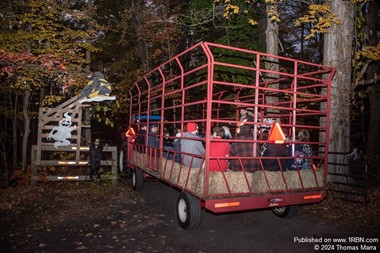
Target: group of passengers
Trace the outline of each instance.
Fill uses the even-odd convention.
[[[269,142],[269,130],[263,130],[260,139],[264,142],[259,145],[256,157],[262,157],[259,159],[253,157],[254,144],[253,139],[252,128],[248,125],[241,125],[235,141],[231,143],[227,141],[217,141],[215,140],[223,138],[224,131],[222,127],[213,127],[213,138],[210,144],[210,154],[209,171],[225,171],[229,170],[236,171],[240,171],[244,170],[248,172],[254,172],[263,168],[268,171],[307,169],[312,168],[312,149],[310,145],[306,143],[310,141],[309,131],[302,129],[298,132],[297,139],[297,143],[293,145],[285,144],[280,144]],[[215,157],[224,157],[229,157],[229,159],[215,159]],[[285,157],[295,157],[293,158],[287,158]]]
[[[210,145],[209,171],[241,171],[254,172],[263,168],[268,171],[307,169],[311,168],[312,164],[311,160],[312,152],[311,146],[306,143],[310,141],[309,132],[304,129],[300,130],[297,136],[297,141],[302,143],[297,143],[293,145],[272,143],[268,141],[269,131],[265,129],[262,130],[260,136],[261,144],[257,146],[256,156],[253,155],[254,146],[252,130],[252,126],[248,124],[241,124],[238,126],[237,137],[233,142],[228,140],[232,138],[229,128],[225,126],[215,126],[212,130]],[[163,157],[182,163],[186,166],[192,168],[198,168],[203,167],[205,163],[204,156],[206,152],[204,145],[200,139],[199,135],[198,125],[193,122],[189,122],[183,134],[178,129],[176,133],[176,138],[171,141],[172,145],[164,145]],[[158,124],[154,123],[149,126],[147,143],[145,139],[146,133],[146,125],[141,126],[136,141],[139,144],[145,144],[151,150],[156,150],[160,147],[160,142],[157,136],[159,129]],[[241,110],[241,122],[250,121],[251,116],[247,110]],[[280,157],[287,157],[286,159]]]

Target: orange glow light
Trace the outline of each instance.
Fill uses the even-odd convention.
[[[317,199],[322,198],[322,195],[320,194],[316,195],[312,195],[304,196],[305,201],[306,200],[311,199]]]
[[[215,208],[231,207],[234,206],[240,206],[240,202],[228,202],[224,203],[217,203],[215,204]]]
[[[127,132],[125,134],[126,137],[132,136],[133,138],[135,136],[135,132],[133,128],[129,128]]]

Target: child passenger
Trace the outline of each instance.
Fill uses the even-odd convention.
[[[302,169],[311,169],[312,167],[312,163],[310,158],[308,158],[312,156],[312,149],[310,145],[305,143],[297,143],[294,147],[294,155],[295,159],[290,159],[286,161],[286,165],[287,169],[291,170]],[[305,129],[301,129],[298,134],[297,137],[297,141],[300,142],[309,142],[310,140],[310,136],[309,132]],[[289,145],[287,152],[288,152],[288,156],[292,156],[292,145]]]
[[[209,167],[209,171],[220,171],[224,172],[227,171],[229,164],[227,160],[225,159],[212,159],[215,157],[227,157],[229,156],[230,146],[229,142],[223,141],[221,141],[225,134],[225,130],[221,127],[217,126],[213,128],[213,130],[212,139],[210,143],[210,154]]]

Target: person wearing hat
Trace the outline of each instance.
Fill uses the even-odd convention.
[[[151,124],[149,129],[148,136],[148,147],[153,148],[159,148],[160,143],[158,138],[157,136],[159,128],[158,124],[156,123],[152,124]]]
[[[205,149],[201,141],[202,140],[186,139],[189,138],[201,138],[197,135],[198,133],[198,127],[196,123],[190,122],[187,125],[187,130],[183,135],[184,139],[181,140],[181,151],[185,153],[197,155],[201,155],[201,156],[205,155]],[[183,158],[183,164],[188,167],[191,168],[200,168],[202,165],[202,160],[201,158],[189,155],[184,155]]]

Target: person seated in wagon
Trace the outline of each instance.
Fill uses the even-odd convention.
[[[184,153],[188,153],[183,155],[183,161],[182,161],[184,165],[190,168],[199,168],[204,165],[204,160],[197,156],[203,156],[205,155],[205,149],[203,145],[201,140],[193,140],[201,138],[197,135],[198,133],[198,127],[197,123],[191,122],[190,121],[187,125],[187,131],[183,133],[183,139],[181,139],[181,151]],[[197,155],[196,156],[188,155],[191,154]],[[187,138],[195,138],[193,139],[185,139]]]
[[[299,143],[294,144],[294,158],[295,159],[288,159],[286,162],[286,167],[288,170],[307,169],[311,169],[312,167],[312,162],[310,157],[313,155],[313,152],[310,144],[304,143],[301,142],[309,142],[310,140],[310,136],[309,132],[305,129],[301,129],[298,133],[296,141],[301,143]],[[288,156],[292,156],[292,147],[293,145],[289,145],[287,149],[287,152]]]
[[[241,142],[234,142],[231,144],[229,157],[236,157],[240,159],[230,159],[230,170],[235,171],[242,171],[244,170],[248,172],[254,172],[258,170],[258,164],[257,160],[253,159],[254,155],[253,154],[253,137],[250,125],[241,125],[239,131],[238,136],[235,140],[241,140]]]
[[[220,171],[224,172],[228,170],[229,164],[227,159],[218,159],[221,157],[228,157],[229,155],[230,147],[230,143],[226,141],[220,141],[218,140],[222,140],[225,134],[225,131],[223,127],[215,126],[213,130],[212,138],[210,144],[210,154],[209,167],[209,171]],[[214,160],[214,157],[218,157],[216,158]]]

